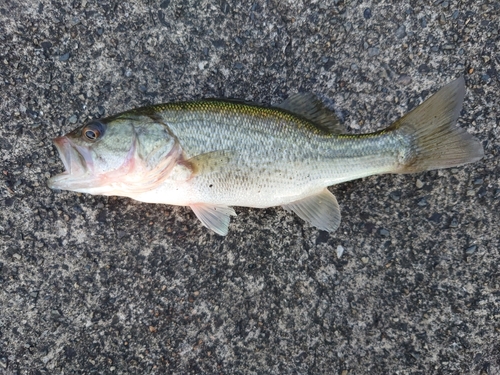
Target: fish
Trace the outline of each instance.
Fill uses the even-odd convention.
[[[386,128],[372,133],[352,134],[347,132],[333,111],[329,110],[313,93],[294,93],[277,106],[264,106],[242,101],[213,99],[159,104],[134,109],[105,118],[91,120],[67,134],[52,140],[65,167],[63,172],[48,179],[49,188],[99,195],[128,197],[141,202],[186,206],[190,207],[202,224],[221,236],[227,235],[231,216],[236,216],[233,206],[260,208],[279,206],[298,215],[304,221],[320,230],[335,232],[341,223],[340,207],[335,196],[328,190],[329,186],[373,175],[418,173],[430,170],[454,167],[478,161],[485,155],[482,144],[464,129],[456,126],[465,94],[465,80],[461,77],[449,83],[417,107]]]

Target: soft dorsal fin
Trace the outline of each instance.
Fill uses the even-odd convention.
[[[329,133],[340,134],[345,133],[345,129],[335,114],[324,106],[322,102],[312,93],[298,93],[290,95],[284,102],[276,106],[285,110],[302,117],[309,121],[318,128]]]

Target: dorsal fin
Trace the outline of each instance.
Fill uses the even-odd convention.
[[[292,113],[300,116],[309,121],[318,128],[329,133],[342,134],[346,132],[344,127],[334,113],[325,107],[321,101],[312,93],[297,93],[289,96],[285,101],[275,107],[280,108]]]
[[[225,102],[237,104],[241,104],[253,106],[262,106],[261,104],[243,99],[229,97],[231,98],[220,98],[222,99],[216,98],[208,98],[202,99],[202,101],[207,102]]]

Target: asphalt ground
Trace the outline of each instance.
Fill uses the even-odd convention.
[[[0,10],[0,374],[500,374],[500,172],[499,155],[500,5],[498,1],[281,1],[112,1],[2,0]],[[188,208],[139,203],[126,198],[95,196],[48,189],[46,179],[64,169],[50,140],[92,119],[148,104],[202,98],[238,98],[266,104],[278,103],[294,92],[315,92],[354,134],[381,129],[423,101],[442,86],[462,74],[468,88],[459,124],[484,143],[485,157],[477,163],[457,168],[410,175],[374,176],[331,187],[340,204],[343,219],[339,231],[331,234],[314,229],[281,208],[258,209],[238,208],[227,237],[217,236],[203,227]]]

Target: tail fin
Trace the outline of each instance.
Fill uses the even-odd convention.
[[[455,126],[460,113],[465,92],[465,78],[461,77],[449,83],[415,109],[391,125],[388,130],[397,130],[406,136],[410,136],[411,144],[407,161],[403,163],[396,173],[414,173],[428,170],[453,167],[477,161],[484,157],[484,151],[481,143],[463,129]]]

